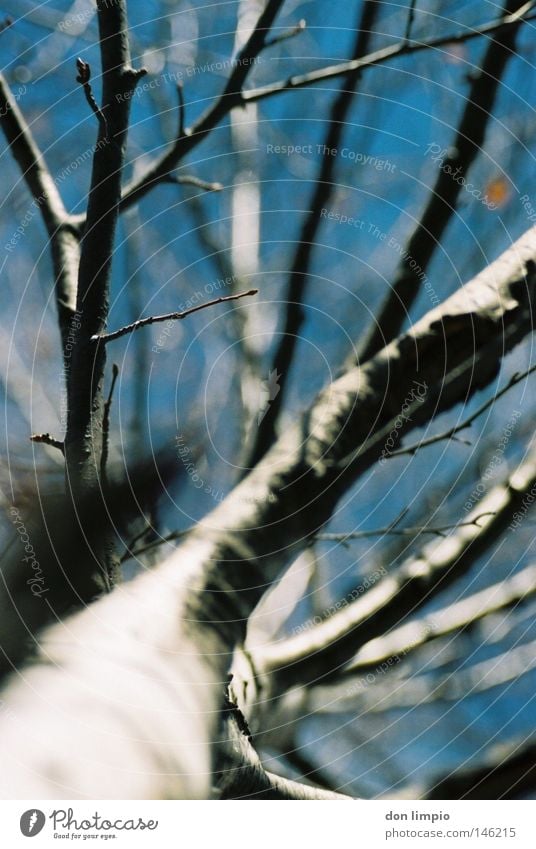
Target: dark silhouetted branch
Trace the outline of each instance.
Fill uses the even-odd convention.
[[[410,0],[406,25],[404,41],[409,44],[415,14],[416,0]]]
[[[517,24],[520,19],[531,21],[536,15],[528,14],[534,3],[526,3],[514,14],[490,22],[479,27],[420,43],[413,41],[409,44],[402,42],[375,52],[361,59],[341,63],[307,74],[299,75],[259,88],[244,90],[243,85],[256,58],[267,46],[266,36],[284,0],[270,0],[260,18],[252,35],[236,60],[235,67],[224,90],[213,105],[181,136],[176,139],[171,149],[149,168],[146,173],[125,187],[121,203],[121,209],[126,209],[142,197],[155,186],[162,182],[184,157],[205,138],[232,109],[250,102],[256,102],[284,91],[297,89],[324,80],[359,72],[368,67],[381,64],[399,56],[415,53],[427,49],[436,49],[452,43],[461,43]],[[83,216],[76,219],[79,226],[83,223]]]
[[[416,379],[436,388],[434,407],[437,414],[453,407],[493,380],[507,351],[534,329],[536,232],[533,227],[494,263],[361,368],[354,367],[324,389],[308,411],[283,434],[253,471],[215,508],[157,568],[130,581],[122,591],[108,595],[41,635],[39,653],[23,674],[11,679],[1,695],[7,704],[16,704],[16,724],[0,713],[1,785],[7,797],[63,798],[67,786],[71,795],[99,798],[205,798],[210,795],[213,742],[217,738],[222,705],[222,690],[237,646],[244,643],[248,620],[264,593],[328,521],[341,495],[378,459],[380,448],[374,445],[342,470],[340,464],[354,446],[369,441],[372,421],[380,431],[394,420]],[[438,558],[423,567],[423,583],[429,570],[436,580],[442,563]],[[456,530],[468,543],[474,533],[486,533],[472,526]],[[403,432],[422,423],[418,415],[403,424]],[[54,694],[65,693],[61,715]],[[500,515],[500,503],[487,508]],[[399,590],[387,581],[383,591]],[[487,352],[475,362],[475,350]]]
[[[173,170],[185,155],[201,142],[234,107],[242,105],[243,101],[242,89],[247,77],[260,53],[266,48],[267,36],[275,18],[285,0],[268,0],[250,37],[234,61],[233,70],[222,93],[215,102],[189,129],[185,129],[178,136],[170,150],[151,166],[146,173],[125,187],[120,208],[125,209],[137,201],[156,185],[163,181]]]
[[[177,82],[177,92],[179,104],[179,116],[177,138],[182,138],[185,134],[186,127],[185,122],[186,119],[185,110],[184,87],[182,81]]]

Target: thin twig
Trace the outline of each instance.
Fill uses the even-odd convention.
[[[90,64],[78,57],[76,62],[78,73],[76,81],[82,85],[86,99],[90,107],[96,116],[101,126],[104,136],[108,139],[108,130],[106,118],[103,112],[98,105],[93,94],[90,82],[91,74]]]
[[[64,454],[64,442],[53,437],[48,433],[36,434],[30,435],[30,441],[37,443],[40,443],[48,445],[59,450]]]
[[[181,312],[173,312],[157,316],[151,316],[137,321],[108,334],[99,334],[91,337],[91,342],[99,342],[104,344],[136,331],[146,326],[156,323],[167,321],[181,320],[196,312],[221,303],[237,300],[244,297],[254,295],[258,293],[259,289],[251,289],[251,290],[227,296],[223,296],[208,302],[193,307]]]
[[[406,43],[410,43],[410,37],[414,19],[416,3],[416,0],[410,0],[408,12],[408,16],[407,20],[405,33],[404,40]]]
[[[33,205],[39,212],[45,224],[50,240],[55,281],[54,289],[60,329],[64,351],[67,343],[71,320],[76,307],[76,294],[79,251],[79,238],[74,226],[75,218],[67,212],[57,185],[46,164],[45,159],[32,133],[4,76],[0,73],[0,123],[8,144],[33,199]]]
[[[498,399],[512,388],[531,374],[536,370],[536,364],[522,373],[514,373],[507,385],[498,392],[461,423],[443,432],[414,444],[386,454],[385,459],[409,454],[413,455],[420,449],[444,440],[452,439],[456,439],[456,434],[465,429],[469,428],[476,419],[484,412],[495,403]],[[466,444],[472,444],[464,440],[455,440]]]
[[[400,529],[396,529],[391,526],[369,531],[360,531],[341,533],[321,533],[316,535],[315,539],[321,541],[338,541],[344,544],[346,541],[386,535],[409,536],[419,534],[427,534],[445,537],[447,531],[455,530],[462,527],[471,526],[475,525],[479,528],[479,520],[486,516],[494,515],[493,512],[488,511],[478,515],[469,521],[462,522],[435,527],[419,526]]]
[[[101,475],[104,480],[105,477],[109,451],[109,439],[110,413],[115,386],[119,372],[119,367],[114,363],[112,367],[112,379],[108,397],[104,405],[102,427],[102,440],[101,463]]]

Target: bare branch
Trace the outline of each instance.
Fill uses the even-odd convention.
[[[73,225],[74,220],[67,212],[55,182],[47,167],[41,152],[26,121],[23,116],[4,76],[0,73],[0,120],[7,142],[33,198],[33,204],[39,210],[48,232],[51,244],[54,272],[56,280],[55,291],[59,325],[65,347],[69,330],[69,324],[76,307],[76,278],[79,256],[78,238]]]
[[[514,54],[516,38],[522,22],[521,14],[515,11],[519,0],[505,0],[504,14],[512,13],[510,26],[499,29],[489,44],[480,71],[471,77],[471,86],[455,137],[442,163],[425,208],[409,239],[385,300],[369,331],[358,348],[357,359],[361,361],[370,357],[399,334],[409,311],[423,285],[426,270],[456,209],[457,200],[462,190],[464,178],[483,147],[487,126],[493,112],[493,107],[502,76],[509,60]],[[408,20],[407,43],[412,22],[414,7],[412,2]],[[529,9],[533,2],[522,7]]]
[[[169,175],[163,179],[163,182],[176,184],[179,185],[192,185],[208,191],[215,192],[223,190],[223,185],[218,182],[208,182],[192,175],[183,175],[179,176],[173,175]]]
[[[416,0],[410,0],[409,4],[407,21],[404,39],[405,43],[409,43],[415,14]]]
[[[40,434],[34,434],[29,437],[32,442],[45,444],[58,449],[64,455],[64,445],[63,441],[55,439],[48,433],[44,433]]]
[[[521,373],[516,373],[511,377],[506,386],[497,392],[486,402],[482,405],[472,414],[459,424],[436,435],[422,440],[407,447],[396,450],[387,454],[387,458],[406,455],[412,455],[422,448],[435,444],[441,441],[452,439],[459,433],[464,430],[471,427],[474,421],[484,412],[496,403],[499,398],[501,397],[513,387],[531,375],[536,369],[536,364],[528,369]]]
[[[87,504],[88,495],[94,495],[95,505],[100,504],[103,521],[97,538],[92,540],[97,568],[96,587],[100,584],[103,569],[110,577],[110,583],[117,577],[117,561],[114,548],[115,538],[113,530],[106,521],[106,510],[103,504],[100,474],[103,445],[102,423],[104,416],[103,388],[106,362],[105,345],[94,345],[91,338],[104,332],[108,315],[111,272],[117,221],[121,196],[121,180],[132,92],[144,69],[137,71],[131,67],[126,6],[126,0],[97,0],[97,9],[102,67],[102,113],[106,115],[106,128],[100,120],[97,145],[94,153],[86,223],[82,239],[77,294],[77,311],[79,315],[79,326],[68,372],[68,411],[65,441],[68,485],[74,500]],[[88,80],[88,69],[79,65],[82,80]],[[82,524],[89,518],[80,513],[79,519]]]
[[[106,470],[108,458],[109,442],[110,414],[114,390],[119,372],[119,367],[114,363],[112,367],[112,379],[108,397],[106,403],[104,404],[102,430],[102,444],[101,467],[101,478],[104,480],[106,476]]]
[[[179,117],[177,138],[182,138],[185,134],[185,111],[184,88],[182,81],[177,82],[177,92],[179,103]]]
[[[41,798],[70,793],[91,798],[204,798],[210,794],[211,746],[218,730],[222,690],[236,646],[244,641],[248,618],[266,590],[328,520],[339,498],[364,470],[378,459],[378,448],[366,452],[341,473],[340,460],[369,437],[371,421],[381,430],[396,414],[416,378],[436,388],[436,412],[450,409],[493,379],[505,353],[533,329],[534,322],[536,234],[534,227],[488,268],[366,364],[348,371],[324,390],[301,420],[287,429],[262,462],[195,529],[175,552],[155,569],[129,582],[127,590],[98,599],[91,607],[43,633],[37,658],[24,674],[11,679],[2,694],[6,704],[16,704],[17,723],[0,714],[0,739],[7,796]],[[57,713],[55,693],[67,693],[62,714]],[[487,355],[475,364],[474,350],[485,350]],[[469,540],[476,528],[457,530]],[[437,577],[442,564],[430,564]],[[121,639],[117,639],[117,622],[121,622]],[[488,508],[500,515],[500,504]],[[417,418],[404,427],[418,426]]]
[[[265,42],[265,49],[269,48],[294,37],[304,31],[306,27],[306,21],[302,18],[296,25],[284,31]]]
[[[51,237],[68,221],[68,215],[56,185],[47,167],[30,129],[24,118],[4,76],[0,73],[0,120],[8,143],[32,196],[38,203],[44,222]]]
[[[123,327],[111,333],[96,335],[92,337],[91,341],[106,344],[123,336],[129,334],[149,325],[166,321],[181,320],[196,312],[221,303],[237,300],[247,296],[252,296],[259,293],[257,289],[252,289],[247,291],[227,296],[223,296],[205,303],[197,305],[182,312],[174,312],[156,316],[151,316],[137,321],[129,325]]]
[[[469,629],[480,620],[490,615],[515,606],[520,602],[530,599],[536,592],[536,566],[529,566],[506,580],[501,581],[418,620],[413,621],[367,643],[357,653],[344,669],[344,675],[353,675],[378,666],[386,661],[406,656],[424,645],[429,641]]]
[[[475,696],[517,680],[536,668],[536,641],[530,641],[486,660],[441,676],[439,678],[426,675],[416,675],[398,680],[378,683],[373,688],[362,690],[359,698],[362,708],[376,713],[394,709],[406,709],[438,702],[458,702],[468,697]],[[333,698],[333,690],[337,690],[342,694],[343,688],[318,688],[319,692],[313,698],[311,704],[316,710],[327,699],[330,703],[329,710],[339,710]],[[349,679],[345,682],[347,695],[355,699]],[[348,707],[341,705],[344,710]]]
[[[253,429],[253,441],[242,464],[245,472],[259,461],[275,440],[277,424],[283,405],[292,365],[300,336],[299,332],[305,318],[304,300],[307,290],[313,253],[322,221],[320,213],[329,201],[333,188],[335,161],[333,156],[323,156],[307,214],[303,221],[287,285],[283,326],[270,369],[279,376],[279,391],[271,402],[269,414],[264,417],[257,428]],[[355,95],[359,74],[353,72],[346,76],[330,110],[324,142],[325,149],[333,150],[338,148],[345,128],[347,117]],[[373,0],[365,0],[356,27],[356,38],[353,53],[357,60],[364,56],[370,43],[370,36],[379,7]]]

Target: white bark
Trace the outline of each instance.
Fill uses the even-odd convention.
[[[433,410],[446,410],[492,380],[505,353],[532,330],[536,250],[536,230],[529,231],[497,261],[362,367],[350,370],[324,390],[305,417],[283,435],[256,468],[162,565],[44,633],[38,660],[10,679],[3,694],[5,708],[0,720],[3,798],[103,798],[208,797],[211,785],[212,744],[216,741],[224,680],[235,646],[243,640],[248,617],[264,592],[329,517],[341,494],[381,454],[382,444],[416,380],[429,386],[427,399],[403,425],[400,434],[430,418]]]

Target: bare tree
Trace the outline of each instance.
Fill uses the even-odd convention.
[[[93,121],[90,186],[84,211],[72,209],[38,145],[41,124],[26,117],[7,74],[0,76],[0,123],[33,205],[47,229],[50,269],[42,257],[37,266],[55,300],[66,411],[64,435],[31,425],[32,469],[17,470],[8,438],[9,475],[3,483],[6,525],[0,597],[3,689],[0,705],[3,794],[12,797],[348,799],[360,793],[443,798],[514,797],[534,792],[534,739],[517,727],[502,747],[484,730],[477,764],[439,762],[417,782],[402,757],[385,757],[373,726],[379,713],[460,707],[503,687],[523,701],[535,643],[522,621],[535,601],[535,567],[525,557],[532,538],[527,517],[536,489],[536,467],[530,427],[536,248],[532,200],[523,192],[507,207],[530,156],[519,131],[510,130],[509,149],[524,150],[528,158],[486,181],[481,161],[497,163],[494,131],[506,131],[501,95],[513,93],[507,73],[524,62],[523,39],[531,39],[534,3],[505,2],[501,14],[457,23],[414,2],[390,16],[387,4],[366,0],[343,12],[352,39],[350,58],[295,73],[299,40],[310,37],[305,23],[280,0],[238,3],[233,55],[205,66],[227,76],[218,93],[208,96],[190,56],[187,74],[147,70],[131,53],[153,61],[127,20],[126,0],[97,0],[99,73],[91,44],[69,68],[69,84]],[[380,174],[395,170],[376,127],[377,152],[364,155],[348,143],[350,128],[370,129],[365,109],[385,92],[376,75],[397,80],[390,95],[414,111],[410,124],[420,127],[413,90],[450,59],[464,65],[456,116],[439,119],[450,143],[416,143],[426,180],[398,168],[399,191],[408,198],[403,240],[365,211],[385,191]],[[198,408],[215,394],[216,425],[232,455],[223,473],[213,457],[223,446],[193,434],[200,424],[181,394],[171,439],[139,445],[151,419],[149,348],[159,362],[174,332],[201,317],[208,322],[187,342],[177,337],[184,358],[175,378],[182,392],[190,380],[183,353],[203,345],[218,387],[206,376],[195,381]],[[170,110],[178,128],[170,145],[153,160],[126,146],[131,112],[164,86],[176,88],[177,103],[157,116],[165,133]],[[182,289],[174,305],[157,306],[159,289],[142,296],[145,280],[175,262],[175,215],[181,220],[177,251],[201,252],[220,282]],[[294,220],[290,254],[268,269],[261,246],[264,210],[264,182],[286,185]],[[354,754],[350,774],[325,761],[321,749],[303,741],[309,718],[336,725]],[[298,175],[263,179],[260,152],[285,156]],[[134,395],[133,454],[113,416]],[[59,40],[85,32],[93,11],[55,22]],[[382,787],[373,790],[359,764],[362,756],[386,762]],[[331,373],[320,389],[304,343],[322,350]],[[292,129],[303,107],[321,127],[309,135]],[[472,235],[457,267],[450,231]],[[165,226],[153,224],[163,193],[173,191]],[[201,15],[169,13],[170,26],[198,26]],[[206,146],[231,160],[214,179]],[[24,219],[4,247],[8,258],[22,243]],[[402,491],[425,474],[421,504]],[[361,283],[384,279],[386,295],[367,295]],[[293,70],[275,79],[266,55]],[[6,21],[1,38],[18,38],[19,22]],[[6,378],[6,404],[25,406]],[[228,198],[231,226],[217,207],[215,197]],[[354,189],[359,217],[342,205]],[[530,109],[520,94],[516,108],[530,124]],[[335,351],[331,319],[346,340]],[[295,98],[296,119],[285,118],[284,104]],[[219,502],[208,510],[192,491]],[[157,227],[164,246],[143,237]],[[9,406],[8,429],[16,433],[14,408]],[[328,224],[333,250],[323,259]],[[209,347],[220,332],[221,358]],[[108,364],[115,345],[124,362]],[[195,279],[197,260],[182,265]],[[341,170],[353,161],[352,183]],[[300,215],[292,191],[305,199]],[[40,450],[47,470],[35,471]],[[442,462],[457,474],[449,484]],[[463,220],[464,203],[476,218]],[[516,397],[513,419],[506,406]]]

